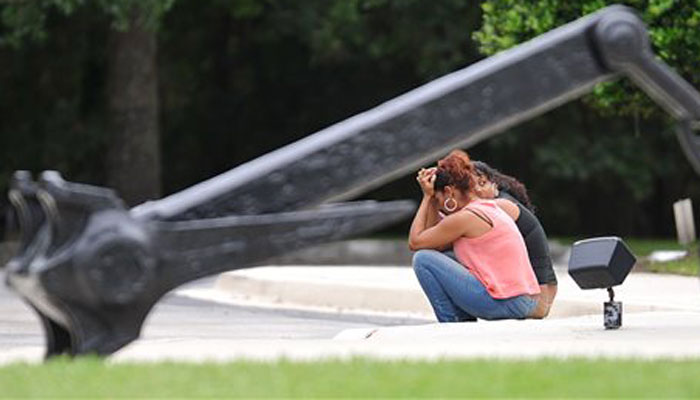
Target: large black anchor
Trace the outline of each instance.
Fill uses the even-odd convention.
[[[547,33],[526,43],[438,79],[379,106],[169,197],[126,209],[116,194],[108,189],[66,182],[55,172],[44,172],[36,182],[25,172],[16,172],[9,193],[22,227],[20,251],[7,265],[7,282],[41,317],[47,336],[47,356],[61,354],[112,353],[138,337],[143,321],[154,304],[168,291],[190,280],[227,270],[246,267],[283,252],[370,231],[408,216],[414,208],[410,202],[328,204],[352,197],[436,159],[452,148],[469,146],[591,91],[595,83],[627,75],[679,121],[678,139],[695,170],[700,174],[700,139],[696,133],[700,119],[700,94],[652,53],[644,24],[631,9],[614,5]]]
[[[328,205],[311,210],[250,216],[245,215],[195,220],[167,221],[141,219],[128,210],[111,190],[66,182],[56,172],[48,171],[36,183],[31,181],[26,172],[16,172],[10,193],[13,204],[18,211],[23,234],[20,253],[7,264],[7,280],[39,314],[47,336],[47,355],[95,353],[110,354],[137,338],[144,320],[153,305],[168,291],[186,282],[218,272],[244,267],[284,252],[373,230],[406,217],[414,208],[412,201],[398,201],[381,204],[370,202]]]

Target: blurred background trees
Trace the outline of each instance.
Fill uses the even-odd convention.
[[[415,0],[213,0],[205,2],[190,0],[38,0],[0,3],[0,89],[0,190],[5,191],[9,175],[14,169],[58,169],[70,180],[113,186],[131,204],[179,190],[376,105],[443,74],[453,71],[605,5],[604,1],[487,1],[449,0],[434,2]],[[700,181],[683,157],[665,115],[630,85],[623,82],[598,86],[594,94],[564,107],[469,149],[474,158],[482,159],[527,183],[548,232],[561,235],[604,234],[663,236],[672,235],[671,203],[679,197],[699,197]],[[699,88],[700,84],[698,12],[684,1],[628,1],[640,11],[651,28],[656,52]],[[381,199],[419,196],[413,178],[407,176],[364,196]]]
[[[159,134],[159,109],[156,32],[162,16],[172,5],[175,0],[151,0],[144,2],[137,0],[38,0],[7,2],[2,8],[2,22],[5,29],[0,44],[9,49],[7,57],[14,59],[23,50],[28,63],[36,56],[41,60],[36,70],[22,71],[29,82],[33,79],[32,72],[46,79],[44,85],[47,90],[65,89],[59,93],[34,93],[44,98],[51,113],[70,114],[56,118],[63,118],[63,123],[84,125],[82,118],[97,118],[100,122],[93,129],[103,131],[100,136],[105,136],[98,151],[104,159],[103,166],[91,165],[90,169],[102,169],[107,183],[116,189],[127,203],[134,204],[150,198],[159,198],[161,193],[161,168]],[[44,137],[43,145],[62,147],[64,151],[82,151],[80,142],[67,148],[62,146],[59,131],[50,137]],[[90,128],[77,135],[90,141],[100,140]],[[48,127],[41,123],[53,123],[48,118],[30,130],[40,136]],[[12,112],[16,105],[6,91],[9,102],[7,112]],[[36,119],[28,114],[21,114],[19,118]],[[43,52],[49,53],[47,58],[38,57]],[[51,67],[62,63],[60,71]],[[76,161],[80,162],[83,155],[78,155]],[[65,160],[66,154],[57,156]],[[53,108],[62,102],[60,109]],[[42,150],[39,144],[34,150]]]
[[[532,152],[522,174],[542,206],[541,214],[555,230],[563,229],[562,224],[571,224],[575,231],[602,234],[607,230],[621,234],[654,235],[671,235],[673,231],[671,203],[681,197],[700,198],[699,179],[687,164],[674,137],[674,128],[671,119],[643,93],[627,80],[599,84],[592,94],[527,126],[515,129],[531,133],[533,139],[527,147],[521,141],[512,150]],[[484,55],[491,55],[615,2],[600,0],[539,0],[528,2],[513,0],[491,0],[482,2],[482,26],[471,35]],[[700,1],[648,0],[617,1],[635,8],[648,26],[652,45],[656,54],[696,87],[700,89],[700,67],[696,55],[700,53]],[[557,194],[557,200],[551,203],[541,197]]]

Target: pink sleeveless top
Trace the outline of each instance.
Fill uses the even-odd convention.
[[[455,241],[453,246],[457,259],[482,283],[493,298],[502,299],[525,294],[535,295],[541,292],[530,263],[525,243],[513,219],[492,200],[474,200],[465,207],[472,209],[488,217],[493,222],[493,226],[487,233],[475,238],[461,237]],[[459,212],[470,212],[465,209]]]

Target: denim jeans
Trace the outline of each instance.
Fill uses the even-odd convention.
[[[472,321],[478,318],[489,320],[508,319],[524,319],[533,312],[537,302],[526,294],[505,299],[495,299],[491,297],[482,283],[461,264],[449,256],[434,250],[420,250],[413,255],[413,268],[423,290],[428,298],[439,322],[451,322]]]

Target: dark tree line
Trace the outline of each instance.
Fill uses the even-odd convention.
[[[10,172],[16,169],[59,169],[68,179],[116,187],[131,204],[186,187],[376,105],[432,79],[483,58],[478,49],[488,43],[473,32],[486,32],[491,39],[514,32],[488,32],[490,10],[467,0],[432,2],[416,0],[316,0],[299,2],[278,0],[189,0],[142,2],[131,0],[112,1],[46,0],[0,4],[2,23],[0,55],[0,188],[4,193]],[[679,197],[698,197],[700,187],[662,116],[649,112],[618,114],[614,109],[625,102],[625,93],[613,87],[611,109],[604,115],[590,107],[591,100],[573,103],[469,150],[472,155],[524,180],[550,233],[573,235],[607,233],[667,236],[673,232],[670,204]],[[408,176],[365,196],[380,199],[418,196],[414,180]],[[37,11],[29,7],[19,14],[18,4],[42,5]],[[570,19],[582,10],[574,10],[561,18]],[[516,44],[527,35],[503,43]]]

